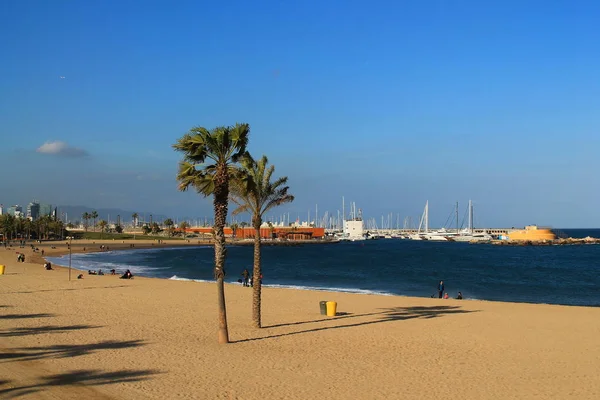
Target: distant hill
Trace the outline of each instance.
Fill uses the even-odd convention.
[[[127,224],[131,222],[133,213],[137,212],[139,222],[150,222],[150,215],[152,215],[152,221],[161,222],[165,220],[167,216],[162,214],[158,214],[146,211],[132,211],[115,208],[98,208],[96,209],[84,206],[56,206],[59,218],[68,220],[70,222],[82,221],[82,214],[86,212],[90,213],[95,210],[98,214],[97,220],[103,219],[112,222],[117,222],[117,216],[120,216],[122,223]]]

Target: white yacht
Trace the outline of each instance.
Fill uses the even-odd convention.
[[[450,235],[451,240],[459,242],[485,241],[489,241],[493,239],[491,235],[486,232],[474,232],[474,218],[473,205],[471,200],[469,200],[468,211],[468,224],[467,228],[456,232],[451,236]],[[458,202],[457,204],[457,225],[458,223]]]
[[[409,239],[416,240],[441,241],[455,241],[460,242],[483,241],[489,241],[494,238],[486,232],[475,232],[473,226],[473,208],[472,201],[469,199],[468,214],[468,227],[464,229],[459,229],[458,224],[458,202],[456,205],[456,219],[457,229],[452,231],[442,228],[438,230],[432,231],[429,230],[428,221],[428,200],[426,203],[420,222],[418,230],[416,234],[409,235]]]
[[[409,239],[416,240],[441,241],[449,241],[445,234],[445,230],[443,231],[430,231],[428,224],[428,201],[426,201],[425,207],[420,222],[418,230],[416,234],[409,235]]]

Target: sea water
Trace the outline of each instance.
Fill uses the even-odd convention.
[[[595,306],[600,306],[600,245],[538,246],[502,246],[448,242],[431,242],[388,239],[327,244],[309,244],[294,246],[262,246],[263,286],[375,294],[417,296],[429,297],[437,293],[437,284],[443,279],[448,296],[455,297],[460,290],[466,299]],[[159,248],[80,254],[72,254],[72,267],[82,270],[115,269],[120,272],[130,269],[134,275],[171,279],[213,281],[214,249],[210,245],[205,247]],[[244,268],[252,270],[253,246],[227,246],[226,282],[237,283]],[[571,237],[600,236],[600,231],[564,231]],[[68,256],[48,258],[55,264],[68,265]]]

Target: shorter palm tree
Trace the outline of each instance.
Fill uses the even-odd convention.
[[[185,221],[181,221],[179,225],[179,230],[181,231],[181,235],[184,237],[185,237],[187,228],[189,228],[189,224]]]
[[[274,165],[268,166],[268,158],[263,155],[261,159],[256,161],[249,157],[242,162],[243,171],[234,182],[231,189],[231,198],[239,207],[233,211],[233,215],[248,211],[252,216],[252,225],[255,231],[254,246],[253,289],[253,326],[261,328],[261,279],[262,275],[261,268],[261,239],[260,230],[264,215],[270,210],[279,205],[294,201],[294,196],[288,193],[289,187],[285,186],[288,178],[283,176],[271,183],[271,179],[275,169]]]
[[[98,226],[100,227],[101,231],[101,240],[103,236],[104,231],[105,233],[106,228],[108,225],[107,221],[106,221],[102,219],[98,222]]]
[[[87,233],[88,226],[88,222],[90,218],[90,214],[88,212],[84,212],[82,215],[83,222],[84,228],[84,229]]]
[[[153,234],[157,234],[161,232],[161,230],[162,230],[157,222],[152,222],[150,228],[151,226],[151,231]]]
[[[132,221],[133,235],[134,241],[136,238],[136,229],[138,225],[138,218],[139,216],[137,212],[134,212],[132,215]]]
[[[174,223],[172,219],[168,218],[164,220],[163,224],[167,229],[168,234],[169,236],[173,236],[173,229]]]
[[[98,218],[98,214],[96,210],[93,210],[91,214],[90,213],[90,218],[92,218],[94,222],[93,226],[95,232],[96,226],[96,219]]]
[[[237,231],[239,227],[240,226],[236,223],[232,223],[230,226],[230,228],[232,231],[232,238],[235,238],[236,236]]]

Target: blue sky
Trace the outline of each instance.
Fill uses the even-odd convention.
[[[379,222],[382,214],[418,217],[429,199],[431,225],[443,225],[456,200],[465,205],[470,197],[475,203],[479,226],[520,226],[531,223],[561,227],[599,227],[600,187],[596,184],[600,149],[600,2],[538,1],[255,1],[204,2],[180,1],[5,1],[0,2],[0,126],[1,144],[0,204],[26,203],[33,198],[52,203],[141,210],[179,217],[212,215],[210,200],[176,190],[175,173],[179,157],[169,146],[194,125],[209,127],[247,121],[251,126],[250,152],[268,155],[278,175],[287,175],[296,202],[277,211],[306,218],[309,210],[337,214],[343,196]]]

